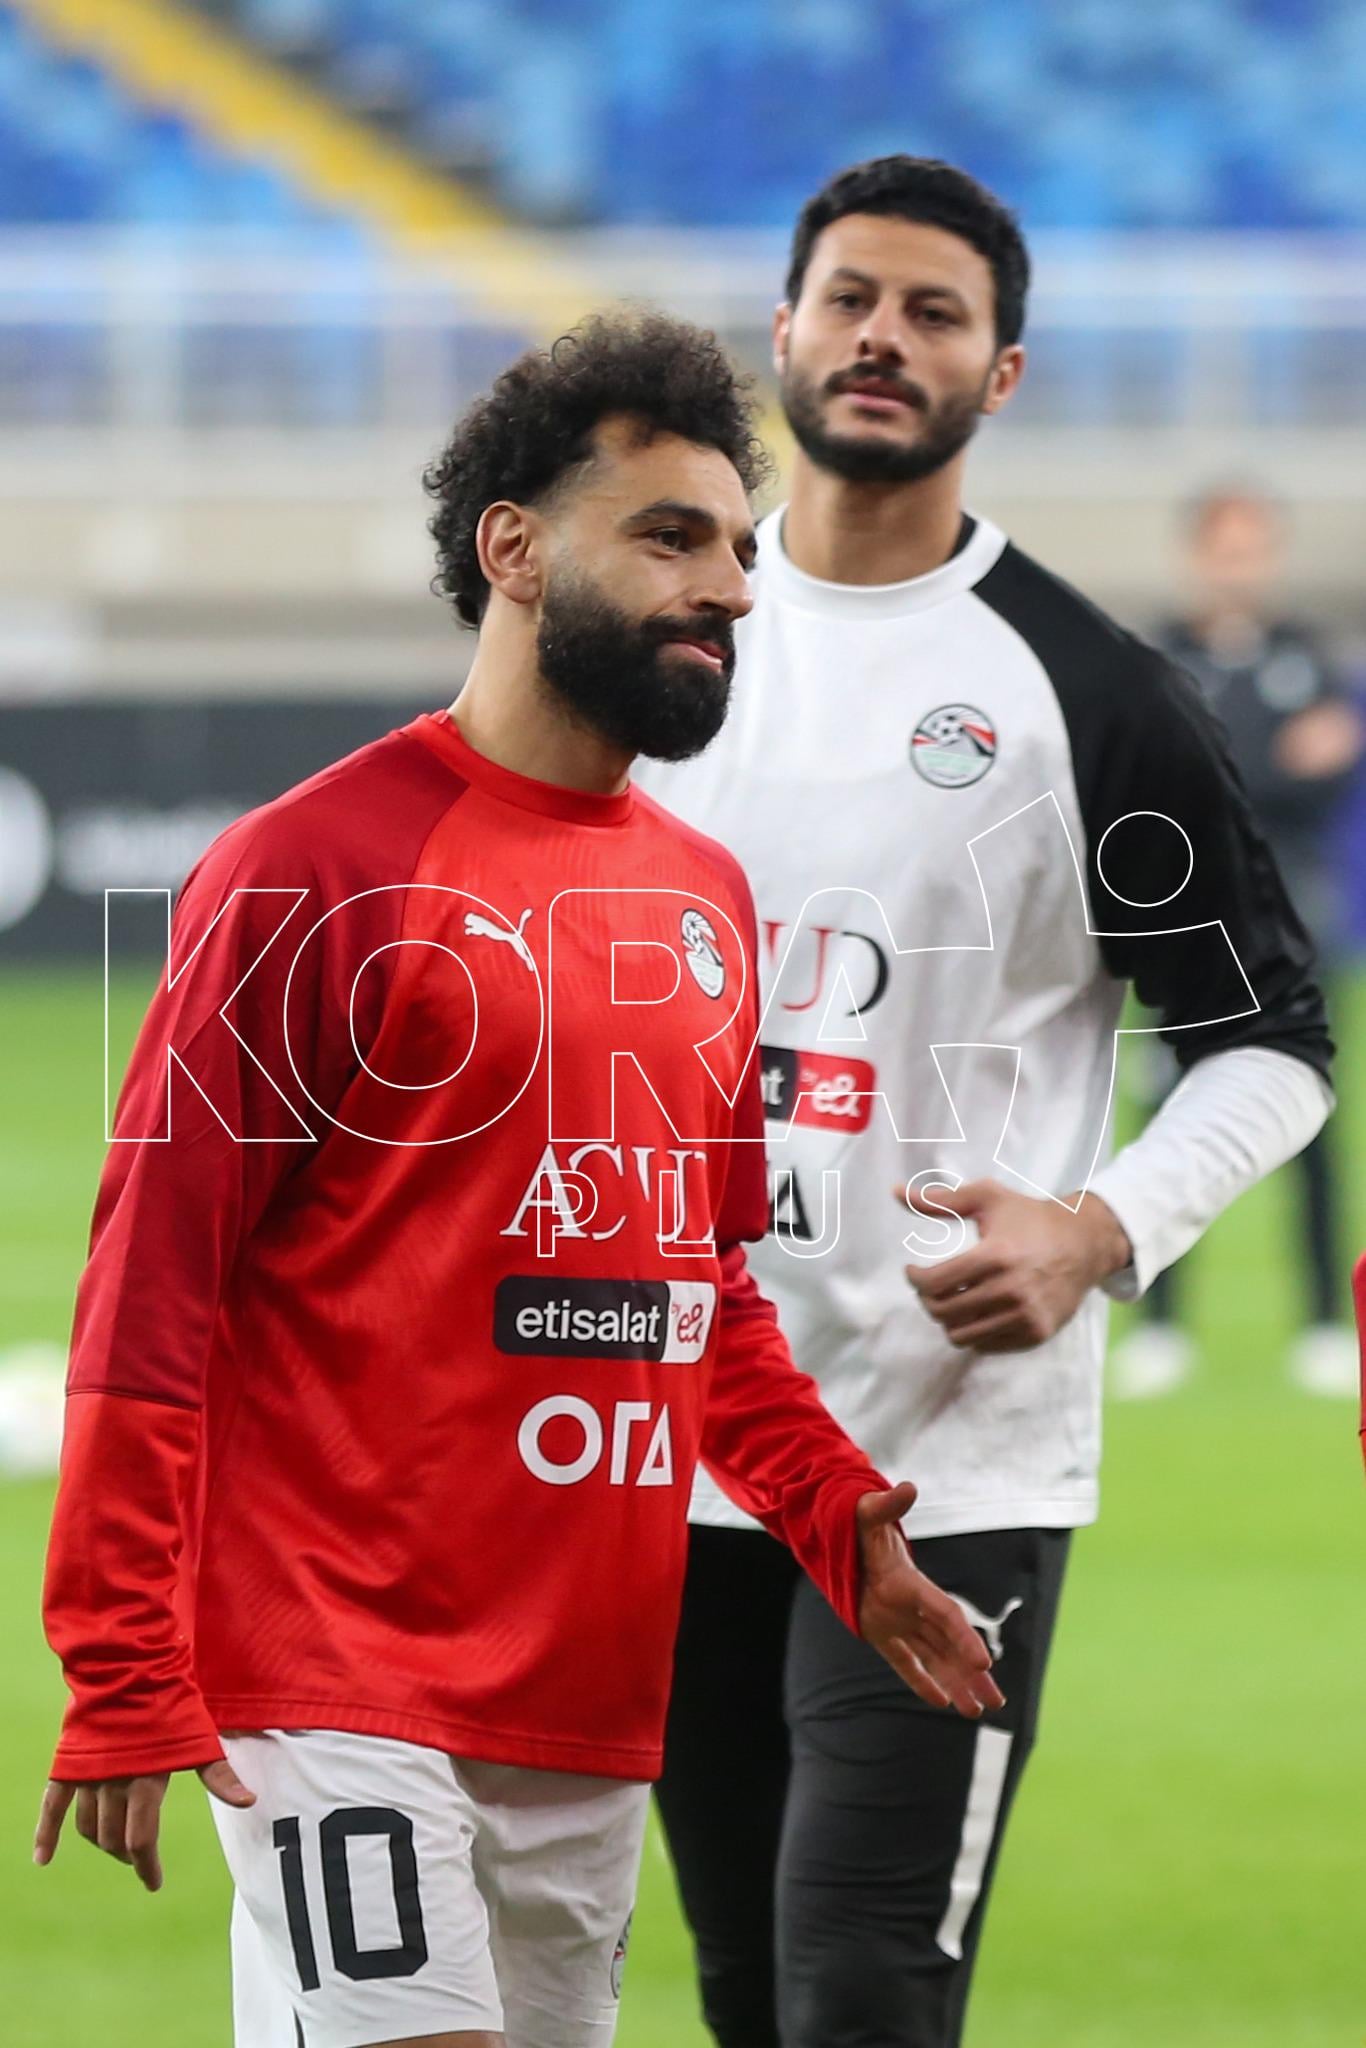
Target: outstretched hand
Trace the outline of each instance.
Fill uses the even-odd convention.
[[[34,1842],[33,1861],[44,1867],[55,1855],[66,1814],[75,1801],[77,1832],[87,1841],[133,1869],[146,1889],[153,1893],[161,1888],[163,1876],[159,1853],[160,1816],[171,1773],[162,1773],[81,1783],[50,1780],[44,1795]],[[211,1795],[231,1806],[245,1808],[255,1804],[255,1795],[244,1786],[225,1758],[197,1767],[197,1774]]]
[[[905,1482],[885,1492],[864,1494],[855,1508],[865,1574],[859,1616],[861,1635],[887,1660],[912,1690],[930,1705],[953,1708],[970,1719],[1006,1703],[990,1672],[991,1655],[954,1600],[917,1569],[899,1524],[916,1499],[915,1485]]]

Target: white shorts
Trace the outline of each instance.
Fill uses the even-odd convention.
[[[258,1797],[250,1810],[209,1801],[237,1893],[233,1922],[233,1991],[236,2048],[352,2048],[462,2030],[502,2033],[512,2048],[608,2048],[613,2036],[648,1803],[646,1784],[492,1764],[394,1740],[326,1731],[269,1731],[224,1737],[234,1771]]]

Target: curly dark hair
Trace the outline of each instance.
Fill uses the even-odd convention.
[[[786,289],[788,304],[796,306],[815,242],[824,229],[849,214],[891,215],[943,229],[965,241],[984,257],[992,270],[995,289],[995,322],[998,347],[1013,345],[1023,333],[1030,269],[1027,248],[1016,217],[995,195],[964,171],[939,160],[899,154],[864,161],[839,173],[804,205],[794,231]]]
[[[732,462],[748,494],[754,492],[769,474],[769,461],[756,432],[750,379],[739,376],[714,334],[658,312],[593,315],[545,349],[528,351],[510,365],[458,422],[448,445],[423,473],[424,490],[440,502],[427,527],[436,542],[438,567],[431,588],[450,601],[462,623],[475,628],[482,619],[490,591],[477,559],[476,530],[485,507],[504,498],[519,504],[541,503],[593,458],[593,431],[609,415],[637,420],[643,442],[666,432],[718,450]]]

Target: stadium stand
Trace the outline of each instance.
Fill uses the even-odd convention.
[[[501,215],[467,189],[416,158],[406,141],[387,138],[309,80],[298,78],[243,36],[176,0],[4,0],[0,15],[6,26],[16,89],[3,124],[21,146],[32,140],[44,169],[29,182],[31,219],[44,222],[109,218],[157,226],[242,224],[268,230],[341,222],[396,240],[485,231],[502,225]],[[136,163],[143,142],[154,160],[153,204],[131,212],[129,157]],[[44,172],[50,162],[85,172],[86,197],[52,190]],[[224,199],[235,183],[244,204]],[[25,180],[16,186],[22,208]]]
[[[228,26],[174,0],[8,0],[0,9],[0,225],[52,231],[51,250],[93,249],[100,233],[144,232],[198,265],[198,294],[237,299],[223,326],[184,305],[187,273],[178,272],[186,414],[204,424],[365,424],[376,404],[375,365],[386,323],[375,307],[379,265],[416,255],[429,284],[443,294],[443,326],[459,335],[464,381],[544,329],[569,324],[585,302],[583,278],[488,200],[414,152],[405,136],[389,134]],[[41,340],[6,310],[0,342],[0,418],[10,413],[9,386],[29,423],[98,413],[97,372],[69,368],[91,350],[56,330],[48,308]],[[147,240],[105,244],[126,278],[145,276]],[[260,285],[270,303],[270,319],[257,323],[249,309]],[[263,265],[256,283],[242,283],[241,259]],[[72,228],[92,234],[87,244],[62,244]]]
[[[963,161],[1009,196],[1033,228],[1323,228],[1366,224],[1366,12],[1352,0],[1155,0],[1139,8],[1087,0],[765,0],[740,10],[723,0],[667,9],[651,0],[201,0],[140,10],[160,20],[209,18],[267,61],[409,150],[417,162],[480,184],[509,211],[542,222],[780,225],[834,161],[902,146]],[[110,69],[45,45],[43,31],[140,11],[64,0],[26,0],[0,8],[0,220],[316,225],[337,211],[310,189],[307,163],[283,169],[269,150],[225,150],[200,124],[131,95]]]
[[[1141,7],[1104,0],[761,0],[742,9],[722,0],[666,8],[651,0],[225,0],[201,1],[272,52],[308,69],[344,101],[403,130],[422,153],[467,175],[483,175],[511,208],[546,220],[781,224],[834,162],[898,147],[950,156],[997,186],[1039,227],[1342,227],[1366,222],[1366,14],[1356,0],[1146,0]]]
[[[1217,476],[1264,468],[1296,511],[1304,600],[1356,625],[1366,399],[1359,372],[1366,319],[1366,138],[1350,119],[1366,89],[1366,14],[1337,0],[901,0],[315,0],[0,0],[0,543],[10,601],[60,609],[9,635],[8,667],[23,689],[78,642],[92,678],[178,687],[189,648],[202,675],[211,638],[223,675],[411,674],[404,619],[445,664],[444,622],[424,592],[430,557],[418,474],[455,412],[526,341],[557,333],[591,304],[648,297],[713,327],[763,380],[791,210],[834,165],[871,150],[934,149],[969,164],[1021,208],[1037,257],[1029,375],[1004,434],[988,436],[977,466],[983,508],[1114,606],[1142,615],[1162,604],[1171,500]],[[393,657],[370,652],[357,623],[374,618]]]
[[[260,159],[244,158],[224,150],[179,111],[140,102],[102,65],[64,53],[15,10],[0,7],[0,222],[37,224],[250,226],[296,230],[335,226],[340,218],[313,204],[295,184]]]

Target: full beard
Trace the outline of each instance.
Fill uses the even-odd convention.
[[[826,426],[824,401],[842,387],[840,380],[831,380],[822,390],[802,372],[790,367],[781,380],[780,396],[785,416],[800,447],[816,467],[854,483],[911,484],[936,473],[960,453],[976,432],[987,382],[976,393],[953,395],[933,408],[925,407],[923,432],[913,444],[901,444],[874,435],[836,434]]]
[[[720,730],[728,710],[735,661],[731,620],[724,613],[632,620],[581,572],[558,569],[547,587],[536,644],[541,682],[562,710],[605,742],[624,751],[666,761],[683,761],[702,751]],[[711,641],[724,651],[723,667],[716,672],[665,644],[681,634]]]

